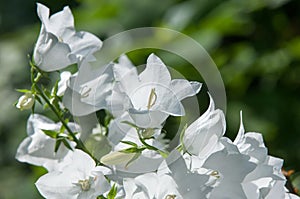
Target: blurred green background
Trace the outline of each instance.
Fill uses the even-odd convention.
[[[300,33],[300,1],[276,0],[228,0],[188,0],[184,1],[176,0],[80,0],[75,1],[61,0],[39,1],[48,6],[53,13],[59,11],[66,5],[71,6],[75,19],[76,29],[88,31],[93,33],[104,39],[121,31],[138,27],[153,26],[166,27],[185,33],[203,45],[218,66],[225,84],[227,95],[227,136],[234,139],[239,125],[239,111],[243,109],[244,123],[247,131],[262,132],[270,154],[285,159],[284,168],[300,171]],[[14,157],[18,145],[26,135],[26,121],[30,111],[21,112],[12,106],[20,95],[13,89],[20,88],[29,88],[29,67],[27,63],[27,54],[31,54],[35,42],[39,33],[40,23],[36,14],[36,2],[31,0],[0,0],[0,112],[0,199],[41,198],[35,189],[34,182],[45,170],[17,162]],[[194,80],[201,80],[185,67],[184,63],[170,58],[162,53],[162,58],[168,65],[173,66],[186,76]],[[146,51],[129,54],[131,58],[138,64],[145,63]],[[204,101],[201,110],[205,110],[207,103],[207,95],[203,90],[199,98]]]

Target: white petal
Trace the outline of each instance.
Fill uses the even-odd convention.
[[[120,88],[122,92],[126,92],[129,95],[133,92],[140,83],[139,82],[138,76],[136,68],[132,68],[128,69],[123,66],[119,64],[115,64],[113,67],[114,76],[119,85]]]
[[[110,65],[109,65],[104,72],[104,73],[95,79],[92,80],[81,85],[81,92],[80,90],[81,97],[81,101],[83,102],[91,105],[97,107],[97,109],[104,109],[108,107],[107,100],[111,95],[112,89],[112,83],[113,79],[112,74],[112,69]]]
[[[99,38],[92,34],[87,32],[81,31],[79,32],[77,32],[67,39],[64,40],[64,42],[68,43],[70,46],[72,53],[73,54],[80,58],[89,57],[87,56],[92,54],[101,48],[102,44],[102,42]]]
[[[213,154],[207,159],[203,166],[205,168],[212,169],[219,172],[220,176],[221,176],[221,180],[219,185],[213,189],[211,197],[216,199],[231,198],[246,198],[246,196],[241,185],[241,183],[244,179],[247,174],[254,170],[256,164],[249,162],[249,157],[245,155],[236,153],[233,154],[229,153],[224,149]]]
[[[51,33],[49,33],[45,32],[44,28],[42,27],[37,43],[34,50],[34,54],[33,56],[35,64],[41,69],[48,72],[58,70],[64,68],[69,65],[74,63],[69,60],[68,56],[71,51],[70,47],[66,44],[62,42],[60,42],[56,36]]]
[[[75,116],[84,116],[97,111],[98,110],[99,110],[98,108],[92,105],[85,103],[81,101],[81,95],[75,91],[69,88],[66,89],[63,99],[63,103],[66,108]]]
[[[234,144],[237,145],[243,141],[244,139],[244,135],[245,131],[243,123],[242,112],[241,110],[240,113],[240,127],[237,135],[234,141]]]
[[[36,186],[41,195],[48,199],[76,199],[78,194],[80,191],[80,187],[73,184],[72,180],[69,175],[71,174],[69,173],[57,172],[51,172],[40,177],[36,183]]]
[[[140,111],[133,109],[129,109],[129,114],[132,119],[137,126],[144,128],[161,128],[163,123],[167,118],[169,115],[165,113],[157,111]]]
[[[63,71],[60,75],[60,82],[59,80],[58,85],[57,96],[63,96],[65,91],[67,88],[68,82],[72,74],[68,71]]]
[[[186,149],[191,153],[200,157],[205,158],[215,151],[216,148],[218,148],[220,138],[224,135],[226,127],[225,117],[222,111],[218,109],[214,111],[214,105],[211,97],[211,102],[209,107],[207,111],[187,128],[184,134],[183,141]]]
[[[22,162],[26,162],[34,165],[41,166],[45,167],[48,171],[51,171],[59,168],[63,165],[58,164],[62,161],[72,152],[63,145],[61,145],[56,153],[54,152],[55,144],[55,139],[51,138],[44,133],[41,129],[58,131],[62,124],[56,124],[47,118],[37,114],[29,116],[27,128],[29,137],[25,138],[21,143],[18,148],[16,155],[16,159]],[[72,123],[69,123],[69,126],[73,128],[78,128],[78,126]],[[70,141],[70,145],[74,147],[75,143]]]
[[[153,54],[152,54],[148,57],[147,62],[147,64],[145,69],[139,76],[140,78],[142,83],[158,83],[164,85],[169,86],[171,81],[171,77],[169,72],[166,66],[161,60],[160,58]]]
[[[54,34],[58,37],[60,37],[63,33],[63,32],[66,28],[70,28],[74,29],[74,21],[73,16],[69,7],[67,6],[61,11],[54,14],[49,18],[49,9],[45,6],[39,3],[37,3],[37,12],[40,19],[48,32],[50,32]]]
[[[175,92],[176,96],[177,96],[178,100],[181,100],[187,97],[196,95],[200,90],[202,85],[201,83],[197,82],[190,82],[184,79],[175,79],[171,81],[171,83],[170,87],[173,92]]]

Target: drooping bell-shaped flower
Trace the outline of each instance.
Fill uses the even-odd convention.
[[[183,144],[186,151],[196,156],[203,159],[207,158],[210,154],[222,148],[220,141],[221,138],[224,134],[226,129],[226,125],[224,113],[219,109],[215,109],[214,101],[210,95],[210,104],[206,112],[202,115],[187,128],[184,133],[183,140]]]
[[[209,175],[205,175],[190,171],[187,167],[183,159],[179,153],[174,150],[169,157],[165,160],[161,164],[156,172],[152,172],[140,175],[134,178],[125,178],[123,182],[125,193],[125,198],[138,198],[161,199],[174,199],[197,198],[201,198],[205,199],[208,198],[211,190],[211,180]]]
[[[102,42],[94,35],[90,33],[81,31],[77,33],[74,27],[74,21],[73,16],[69,7],[67,6],[60,12],[56,13],[49,17],[50,12],[48,8],[38,2],[37,7],[37,12],[42,24],[39,36],[36,44],[34,50],[33,56],[34,64],[42,70],[47,71],[53,71],[62,69],[72,64],[77,63],[84,59],[90,60],[94,59],[92,55],[93,53],[101,48]]]
[[[256,164],[256,168],[250,173],[246,177],[242,185],[246,194],[248,198],[263,198],[270,199],[272,198],[277,199],[284,198],[286,194],[284,185],[285,185],[286,180],[281,170],[283,164],[283,160],[272,156],[268,156],[268,151],[264,143],[262,135],[259,133],[253,132],[249,132],[245,133],[245,131],[242,119],[242,111],[240,114],[240,126],[237,137],[235,138],[234,143],[242,154],[248,155],[250,157],[250,161]]]
[[[21,162],[26,162],[34,165],[41,166],[45,167],[48,171],[57,170],[63,165],[59,164],[66,159],[68,159],[71,152],[64,144],[61,144],[56,153],[55,150],[55,146],[56,140],[50,137],[43,132],[43,130],[54,131],[59,131],[61,127],[61,123],[55,123],[46,117],[38,114],[32,114],[29,118],[27,124],[27,132],[28,136],[21,142],[17,150],[16,159]],[[80,128],[77,124],[69,122],[68,125],[74,132],[79,132]],[[69,143],[71,147],[75,148],[75,143],[70,141]]]
[[[70,77],[68,86],[64,94],[63,103],[66,108],[75,116],[84,116],[95,112],[101,109],[107,109],[109,103],[108,99],[111,95],[113,84],[112,64],[108,64],[108,65],[104,67],[94,68],[86,61],[80,63],[80,68],[78,72]]]

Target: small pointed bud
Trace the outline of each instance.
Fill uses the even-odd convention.
[[[16,103],[16,107],[22,111],[23,110],[31,109],[34,104],[35,100],[35,98],[33,94],[31,93],[25,93],[24,95],[20,97],[17,104]]]

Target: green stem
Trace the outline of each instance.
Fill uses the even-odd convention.
[[[76,148],[80,149],[90,155],[98,165],[99,164],[101,163],[95,158],[92,155],[87,149],[84,145],[82,141],[75,136],[75,135],[69,127],[65,121],[60,115],[59,113],[54,106],[50,103],[49,99],[45,96],[44,92],[36,85],[35,86],[35,87],[38,92],[43,99],[48,105],[55,114],[65,128],[68,132],[69,134],[76,143],[77,144]]]
[[[35,67],[32,67],[31,70],[31,78],[32,84],[38,93],[43,99],[54,113],[57,117],[68,132],[69,134],[76,143],[76,148],[77,148],[83,151],[89,155],[93,158],[97,165],[101,165],[100,161],[95,158],[87,149],[81,140],[77,138],[75,134],[74,134],[60,114],[57,110],[51,103],[40,87],[37,84],[37,83],[42,76],[38,71],[38,73],[37,78],[34,78],[34,73]]]
[[[152,146],[145,142],[145,141],[141,136],[139,131],[141,130],[137,130],[138,136],[140,140],[144,145],[147,149],[156,151],[158,152],[165,157],[169,156],[168,155],[166,152],[162,151],[159,149],[153,146]]]

